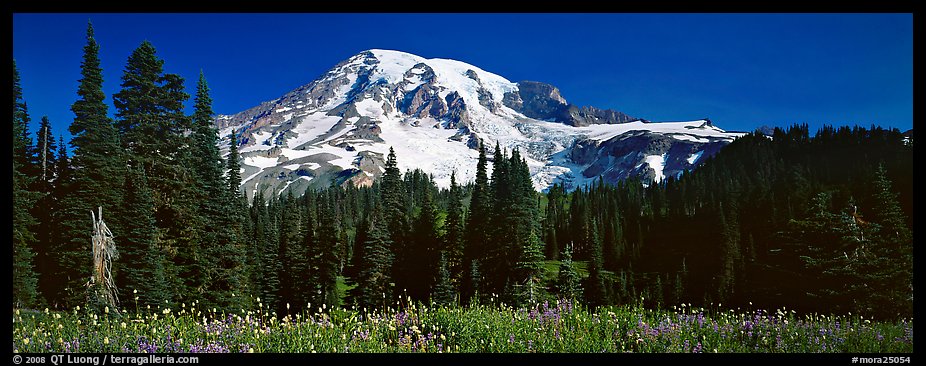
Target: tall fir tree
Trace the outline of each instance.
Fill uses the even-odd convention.
[[[871,232],[871,246],[860,249],[861,257],[856,260],[860,269],[856,272],[862,275],[861,292],[870,296],[861,305],[861,310],[887,317],[905,317],[913,314],[913,234],[906,224],[906,219],[897,199],[897,195],[892,188],[892,182],[888,177],[884,164],[879,164],[872,180],[872,202],[876,203],[872,209],[871,219],[875,224],[865,223],[853,215],[853,221],[864,230],[866,225]]]
[[[515,304],[522,305],[534,305],[547,298],[547,289],[544,283],[545,261],[544,263],[543,246],[533,233],[529,233],[528,243],[521,252],[520,259],[515,268],[515,275],[514,279],[519,282],[515,296]]]
[[[59,208],[58,196],[54,194],[58,183],[58,169],[60,165],[57,161],[57,143],[51,130],[51,125],[47,116],[43,116],[39,128],[36,132],[36,152],[33,164],[34,169],[32,190],[41,196],[31,209],[31,214],[36,220],[36,225],[34,230],[36,234],[35,251],[35,268],[39,274],[38,283],[39,293],[48,293],[51,288],[50,282],[55,280],[51,275],[54,266],[50,263],[53,259],[51,251],[57,236],[58,225],[55,221],[54,214]],[[39,298],[44,301],[44,297]]]
[[[234,297],[230,294],[243,287],[246,281],[245,256],[236,215],[239,209],[236,196],[229,190],[224,174],[225,166],[217,146],[217,132],[213,124],[212,98],[204,75],[201,71],[197,85],[192,118],[192,158],[196,195],[198,223],[201,227],[195,228],[199,233],[203,251],[195,264],[202,275],[197,278],[196,288],[203,293],[203,306],[226,308],[232,310],[243,305],[239,302],[243,297]]]
[[[448,254],[447,251],[441,251],[437,267],[437,277],[434,284],[431,297],[432,303],[445,306],[449,306],[455,303],[456,294],[453,286],[447,258]]]
[[[264,241],[266,236],[264,232],[267,226],[265,215],[260,212],[266,209],[262,200],[258,200],[258,193],[252,198],[249,207],[248,226],[246,246],[248,275],[249,275],[249,282],[252,286],[247,294],[252,298],[260,297],[262,290],[263,281],[262,277],[261,250],[265,246]]]
[[[241,195],[240,186],[241,188],[240,163],[240,158],[239,154],[237,132],[233,129],[229,136],[230,145],[226,168],[227,172],[227,182],[229,191],[235,196],[237,197]]]
[[[608,304],[607,293],[604,280],[603,272],[603,263],[601,245],[597,227],[597,222],[593,219],[589,224],[586,232],[588,236],[585,240],[588,244],[589,252],[588,271],[589,275],[583,287],[585,288],[585,300],[589,307],[595,307]]]
[[[84,302],[84,285],[89,277],[92,261],[90,247],[91,213],[101,206],[105,214],[112,219],[106,222],[115,235],[121,236],[119,209],[121,205],[123,179],[125,172],[124,156],[118,133],[109,118],[102,88],[103,80],[99,57],[99,46],[95,39],[92,24],[88,24],[81,73],[77,94],[79,98],[71,107],[76,117],[69,127],[73,155],[71,161],[73,169],[68,194],[61,197],[60,227],[61,237],[54,250],[60,286],[50,302],[65,307],[73,307]]]
[[[510,182],[508,157],[496,142],[495,150],[493,156],[493,166],[490,185],[492,208],[489,215],[494,225],[490,225],[484,252],[481,263],[484,273],[492,273],[491,277],[487,275],[481,289],[484,294],[509,295],[513,292],[512,270],[518,258],[513,250],[518,244],[516,240],[516,230],[510,226],[512,217],[510,211],[512,199],[511,193],[513,188]],[[506,299],[510,303],[512,298]]]
[[[720,241],[721,269],[718,277],[717,294],[719,301],[732,301],[737,296],[738,280],[742,274],[742,253],[740,248],[739,229],[737,218],[735,201],[730,200],[725,210],[722,204],[719,209],[719,225],[721,232]]]
[[[280,276],[281,265],[279,258],[278,234],[274,217],[275,207],[268,204],[268,200],[264,198],[262,190],[258,190],[253,198],[251,206],[251,214],[253,225],[248,251],[250,259],[251,282],[255,287],[253,296],[261,301],[264,306],[276,306],[280,287]]]
[[[415,221],[413,230],[403,251],[397,252],[396,262],[400,272],[395,284],[404,288],[412,299],[427,302],[435,280],[438,274],[439,249],[440,237],[438,236],[437,215],[430,189],[424,187],[422,194],[423,199],[419,215]]]
[[[384,220],[379,206],[375,206],[366,226],[368,231],[364,244],[363,257],[360,262],[357,286],[353,290],[352,295],[358,307],[370,310],[384,308],[391,302],[385,299],[392,299],[393,291],[391,281],[393,254],[391,250],[391,240],[385,227]]]
[[[123,137],[122,142],[127,153],[129,166],[144,168],[154,199],[159,245],[167,249],[167,253],[174,253],[166,268],[174,300],[190,302],[203,299],[206,269],[201,267],[199,258],[204,255],[200,230],[203,226],[201,218],[197,213],[197,205],[191,148],[190,119],[184,112],[184,103],[190,96],[183,91],[183,79],[177,74],[165,74],[163,70],[164,61],[157,56],[154,46],[149,41],[143,41],[128,58],[121,80],[121,90],[113,96],[117,120],[116,124]],[[181,221],[186,225],[175,225]]]
[[[138,308],[132,310],[141,310],[149,308],[155,309],[171,298],[164,270],[164,253],[157,245],[156,230],[154,218],[154,202],[143,170],[139,168],[132,168],[125,181],[123,204],[126,206],[123,210],[125,217],[124,233],[117,244],[120,249],[120,255],[116,282],[121,292],[119,297],[123,302],[122,307],[129,308],[133,305]],[[128,302],[134,298],[134,304]]]
[[[282,267],[281,280],[281,308],[277,310],[281,313],[287,310],[294,312],[302,311],[303,307],[306,277],[308,251],[304,244],[304,240],[302,211],[291,190],[280,198],[280,214],[279,247]],[[285,304],[290,304],[285,310],[282,306]]]
[[[49,222],[54,227],[49,230],[51,233],[48,244],[45,248],[46,252],[44,271],[39,278],[39,286],[49,306],[57,307],[55,300],[59,293],[61,281],[59,275],[63,272],[57,259],[58,251],[67,234],[62,225],[65,220],[64,202],[66,197],[71,194],[73,176],[67,151],[67,145],[60,135],[55,160],[56,177],[51,194],[53,206],[50,210]]]
[[[381,195],[383,210],[383,214],[392,244],[392,252],[397,254],[407,250],[408,218],[406,199],[407,192],[397,163],[397,159],[394,150],[390,147],[381,184]],[[406,284],[406,275],[403,271],[401,258],[397,256],[393,264],[393,270],[392,277],[395,282],[396,295],[402,294]]]
[[[488,231],[492,209],[491,193],[488,180],[487,169],[487,159],[484,145],[480,141],[476,173],[464,235],[465,242],[463,262],[466,281],[462,282],[460,294],[463,304],[469,304],[472,297],[476,295],[482,285],[481,266],[485,247],[489,238]]]
[[[49,193],[52,189],[53,183],[57,175],[56,172],[57,167],[55,163],[56,155],[57,143],[51,130],[51,125],[48,116],[42,116],[39,128],[36,134],[35,154],[33,156],[34,160],[31,165],[36,169],[33,175],[36,179],[36,190],[45,193]]]
[[[317,192],[309,190],[303,196],[301,202],[303,214],[303,233],[302,244],[305,252],[306,252],[304,280],[300,294],[300,306],[307,305],[316,298],[317,292],[317,281],[319,274],[316,257],[319,249],[316,232],[318,227],[317,222],[318,215],[317,198]]]
[[[562,254],[557,281],[557,287],[560,297],[574,301],[579,301],[582,297],[581,279],[572,260],[572,249],[571,245],[567,245],[564,249]]]
[[[447,266],[450,274],[450,282],[453,288],[460,289],[466,277],[464,261],[465,261],[464,250],[464,212],[462,190],[456,181],[455,172],[451,172],[451,185],[449,191],[449,197],[445,227],[446,231],[443,248],[446,253]]]
[[[336,285],[339,272],[340,259],[338,254],[341,243],[340,223],[333,202],[333,189],[329,189],[319,200],[318,215],[319,226],[317,231],[316,246],[313,251],[314,255],[314,265],[316,269],[316,287],[317,295],[312,302],[318,304],[324,304],[330,307],[338,304],[339,300]]]
[[[28,114],[26,105],[22,100],[22,94],[19,73],[14,60],[13,71],[13,119],[12,123],[13,137],[12,145],[13,155],[13,239],[12,243],[13,261],[13,306],[17,308],[35,306],[39,300],[38,289],[38,276],[35,270],[35,255],[32,247],[35,243],[36,239],[30,228],[37,223],[29,211],[33,204],[41,198],[41,193],[32,191],[29,188],[33,180],[29,175],[31,156],[31,139],[28,135]]]

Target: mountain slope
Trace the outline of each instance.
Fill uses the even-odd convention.
[[[450,173],[456,171],[458,182],[474,180],[478,144],[481,139],[490,151],[496,143],[509,151],[517,147],[528,162],[535,188],[541,190],[559,181],[573,189],[601,176],[611,182],[637,175],[658,180],[693,167],[740,134],[724,132],[707,121],[652,123],[619,112],[569,104],[554,86],[537,82],[513,83],[500,76],[459,61],[443,59],[427,59],[399,51],[368,50],[343,61],[316,80],[273,100],[236,114],[217,116],[216,124],[223,139],[220,146],[227,152],[229,132],[236,130],[241,145],[243,188],[250,198],[257,189],[278,193],[290,188],[298,194],[310,187],[344,183],[367,184],[382,173],[386,153],[393,146],[401,170],[419,168],[433,175],[438,186],[449,186]]]

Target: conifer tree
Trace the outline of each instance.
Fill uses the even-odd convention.
[[[567,245],[562,254],[557,283],[557,288],[561,297],[569,300],[576,301],[582,298],[581,278],[575,268],[575,265],[572,260],[572,249],[571,245]]]
[[[155,309],[171,298],[164,270],[164,256],[156,241],[156,230],[154,218],[154,204],[144,171],[138,168],[132,168],[125,182],[123,203],[126,207],[122,211],[125,216],[124,234],[117,244],[120,254],[116,283],[121,292],[120,297],[123,307],[131,308],[136,305],[138,310],[143,310],[150,306]],[[138,299],[133,304],[130,299]]]
[[[394,151],[391,147],[388,155],[384,173],[382,177],[381,194],[383,214],[392,244],[392,253],[403,253],[408,250],[407,236],[408,228],[406,197],[406,191],[397,162]],[[392,277],[395,282],[396,295],[400,295],[407,285],[406,278],[414,273],[404,273],[402,258],[397,255],[393,264],[393,270]]]
[[[492,223],[489,227],[487,239],[481,265],[485,273],[493,273],[487,277],[482,289],[484,294],[510,295],[515,284],[512,274],[512,270],[518,258],[514,249],[518,244],[516,236],[516,228],[512,227],[511,197],[512,187],[509,178],[509,166],[508,157],[496,142],[495,151],[493,155],[493,167],[490,187],[492,208],[489,216]]]
[[[440,242],[438,234],[436,211],[430,189],[423,189],[422,195],[423,200],[419,217],[415,220],[414,230],[407,244],[405,251],[398,253],[396,260],[399,266],[401,277],[396,279],[397,286],[405,286],[408,295],[414,299],[426,302],[438,274],[439,250],[438,246]]]
[[[449,198],[445,228],[444,245],[443,249],[446,253],[447,266],[450,274],[450,282],[453,288],[460,288],[466,276],[464,262],[464,234],[463,199],[461,189],[456,181],[455,172],[451,172],[451,184],[449,192]]]
[[[237,197],[227,189],[228,184],[225,180],[223,162],[217,146],[217,132],[213,125],[212,99],[204,76],[201,72],[194,101],[194,111],[192,117],[192,162],[194,166],[197,215],[201,226],[196,229],[199,233],[204,255],[197,256],[195,264],[202,273],[195,286],[204,293],[203,306],[227,308],[239,306],[241,297],[234,297],[230,294],[244,285],[245,277],[244,249],[240,241],[236,213],[238,209],[236,202]]]
[[[586,239],[589,246],[589,256],[588,269],[589,275],[584,286],[586,303],[591,307],[595,307],[607,304],[606,292],[603,275],[602,276],[603,264],[600,239],[598,234],[597,223],[594,219],[589,225],[588,237]]]
[[[339,302],[336,285],[340,262],[338,255],[341,240],[340,223],[333,202],[333,189],[329,189],[326,193],[319,197],[318,218],[319,225],[317,233],[314,263],[316,270],[316,287],[317,295],[311,303],[333,306]]]
[[[13,155],[13,239],[13,307],[34,307],[39,300],[38,289],[38,276],[35,270],[34,260],[35,255],[32,247],[35,243],[36,239],[30,228],[36,223],[35,219],[29,211],[30,207],[41,197],[40,193],[29,190],[30,183],[34,180],[29,175],[31,155],[31,140],[28,136],[28,115],[25,104],[22,100],[22,93],[20,83],[19,74],[14,61],[13,72],[13,94],[14,103],[12,127],[13,133],[13,141],[12,145]]]
[[[741,276],[742,264],[742,257],[740,247],[736,210],[736,206],[734,202],[730,200],[729,209],[725,210],[722,205],[719,209],[719,226],[721,230],[721,243],[720,252],[722,263],[721,271],[719,276],[718,291],[717,296],[720,301],[728,301],[736,295],[738,277]]]
[[[468,304],[470,300],[481,287],[481,272],[480,268],[488,236],[487,230],[492,211],[487,171],[487,159],[484,145],[480,142],[475,181],[471,197],[471,201],[464,234],[465,243],[463,260],[466,279],[461,286],[461,300],[464,304]]]
[[[280,255],[282,267],[281,280],[281,305],[290,304],[290,312],[300,312],[304,304],[302,293],[308,290],[305,288],[307,265],[307,258],[309,254],[304,244],[303,223],[301,208],[297,205],[296,200],[290,190],[280,199]],[[282,307],[278,310],[282,313],[286,309]]]
[[[883,164],[878,164],[872,184],[874,205],[871,218],[877,224],[868,224],[871,228],[871,246],[859,250],[861,258],[856,259],[859,270],[855,271],[862,276],[860,287],[864,287],[859,292],[868,294],[866,301],[862,302],[862,310],[888,317],[901,317],[913,315],[913,236],[911,231],[906,225],[906,220],[898,202],[885,168]],[[861,227],[865,225],[856,220]]]
[[[451,282],[451,276],[446,251],[442,251],[437,266],[437,276],[432,293],[432,302],[439,305],[448,306],[454,304],[455,298],[455,293],[454,288]]]
[[[58,179],[58,166],[56,156],[57,144],[51,130],[50,122],[47,116],[43,116],[39,128],[36,132],[36,142],[34,160],[31,164],[33,168],[31,190],[38,195],[38,199],[29,211],[35,219],[36,225],[33,231],[36,239],[34,245],[35,263],[35,269],[38,274],[38,288],[40,293],[47,293],[52,288],[49,282],[54,280],[51,271],[53,267],[50,263],[53,259],[51,250],[56,238],[58,227],[52,215],[59,209],[58,196],[54,195],[55,189]],[[41,296],[39,300],[46,300]]]
[[[280,236],[280,201],[275,197],[271,196],[267,202],[265,221],[267,225],[265,231],[264,247],[260,249],[261,255],[264,285],[261,298],[264,305],[270,311],[280,311],[284,304],[281,300],[281,296],[283,281],[283,266],[281,257]]]
[[[544,262],[543,249],[541,244],[532,231],[529,235],[528,243],[521,252],[519,262],[516,263],[514,280],[519,283],[515,286],[517,292],[514,297],[516,304],[523,305],[531,305],[536,304],[545,299],[547,292],[544,282]]]
[[[60,227],[61,238],[54,249],[58,272],[54,275],[60,279],[60,285],[50,301],[69,308],[84,302],[84,285],[89,277],[89,269],[92,263],[91,253],[87,248],[90,241],[91,212],[102,206],[103,212],[116,213],[121,206],[123,179],[125,168],[123,152],[117,131],[109,118],[102,88],[103,80],[99,57],[99,46],[95,40],[92,24],[88,25],[80,78],[77,94],[79,98],[71,107],[76,117],[68,129],[73,137],[70,142],[73,154],[71,165],[73,169],[68,194],[61,197]],[[121,237],[120,214],[110,215],[107,224],[114,234]]]
[[[233,129],[229,136],[230,146],[227,162],[227,178],[229,191],[236,197],[240,197],[241,195],[240,189],[241,185],[240,166],[240,158],[238,148],[238,140],[236,131]]]
[[[166,271],[175,300],[189,302],[202,299],[203,289],[207,269],[201,266],[200,256],[205,256],[202,241],[202,217],[197,214],[196,183],[194,179],[190,119],[184,112],[183,104],[190,96],[183,91],[183,79],[177,74],[165,74],[163,70],[164,61],[157,56],[154,46],[149,41],[145,41],[129,55],[122,77],[121,90],[113,96],[117,119],[116,125],[123,137],[122,144],[126,151],[128,166],[144,168],[154,199],[159,245],[175,255],[168,260]],[[175,225],[182,221],[187,225]]]
[[[46,223],[51,226],[48,230],[49,234],[47,243],[44,247],[44,261],[40,269],[39,288],[49,306],[55,307],[54,302],[60,288],[61,282],[58,276],[62,271],[59,266],[56,256],[66,233],[62,229],[62,222],[64,222],[63,207],[64,198],[70,194],[72,175],[69,158],[67,154],[67,146],[61,136],[59,136],[56,154],[54,160],[56,177],[50,193],[49,214]]]
[[[393,255],[390,249],[391,245],[390,239],[384,223],[380,209],[376,205],[367,224],[368,232],[364,244],[363,257],[360,263],[357,285],[351,294],[358,306],[369,310],[381,308],[388,304],[387,298],[392,299],[391,279]]]

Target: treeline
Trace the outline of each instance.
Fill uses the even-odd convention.
[[[370,187],[334,186],[295,197],[289,192],[267,198],[258,192],[250,203],[241,195],[236,135],[226,161],[219,154],[208,85],[200,74],[192,116],[182,112],[188,98],[180,75],[166,74],[153,46],[145,41],[127,60],[120,91],[113,96],[116,120],[108,118],[96,41],[89,26],[72,126],[72,156],[66,155],[63,139],[56,142],[44,117],[34,143],[27,131],[30,120],[14,64],[14,124],[13,306],[70,308],[79,305],[100,306],[84,287],[90,275],[90,210],[102,207],[120,254],[113,266],[122,307],[133,310],[193,303],[233,311],[258,305],[286,314],[306,307],[354,305],[370,309],[409,299],[450,305],[494,301],[518,306],[564,296],[595,306],[640,301],[654,307],[685,303],[721,306],[787,307],[804,311],[854,312],[884,317],[912,315],[912,146],[897,130],[825,127],[811,137],[806,125],[774,130],[770,137],[752,133],[738,139],[693,171],[657,183],[628,180],[613,186],[599,183],[571,192],[554,185],[544,195],[533,190],[528,167],[520,152],[480,146],[475,181],[440,189],[424,171],[399,172],[397,158],[390,150],[383,176]]]
[[[611,187],[600,183],[568,194],[560,187],[550,188],[543,222],[549,259],[564,245],[574,244],[577,259],[589,261],[590,278],[599,276],[605,284],[593,282],[596,295],[588,299],[590,303],[622,303],[641,296],[651,306],[687,303],[706,306],[780,308],[822,312],[851,312],[883,317],[912,316],[912,144],[898,131],[873,127],[824,127],[811,137],[806,124],[784,129],[776,128],[769,137],[756,133],[740,137],[695,170],[645,187],[644,182],[628,180]]]
[[[122,305],[164,306],[165,301],[179,302],[199,300],[204,305],[227,307],[239,304],[250,285],[245,277],[247,230],[239,216],[246,206],[234,177],[229,177],[217,146],[217,133],[213,125],[212,100],[203,74],[199,76],[192,115],[184,114],[184,104],[190,97],[184,90],[182,76],[166,73],[153,45],[145,40],[128,58],[121,81],[121,90],[112,96],[116,119],[109,118],[97,44],[92,25],[88,25],[76,102],[70,107],[76,116],[69,127],[71,156],[67,152],[62,138],[56,143],[47,117],[43,117],[35,144],[27,132],[30,119],[19,82],[19,74],[14,62],[13,173],[13,305],[19,307],[47,306],[64,309],[80,305],[104,306],[86,291],[91,269],[91,212],[102,208],[103,218],[115,236],[119,257],[112,267]],[[229,296],[234,290],[242,293],[235,297]]]

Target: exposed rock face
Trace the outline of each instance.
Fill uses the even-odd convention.
[[[234,129],[242,149],[242,189],[250,198],[259,190],[267,196],[291,190],[298,195],[307,189],[335,184],[369,185],[382,174],[385,157],[391,146],[396,150],[400,169],[420,168],[433,175],[437,185],[448,186],[450,174],[455,171],[461,183],[473,180],[480,141],[490,148],[497,143],[508,151],[518,149],[528,162],[536,189],[543,189],[558,181],[573,189],[601,177],[612,183],[633,175],[658,180],[692,167],[737,136],[714,127],[708,120],[671,123],[649,123],[617,111],[571,105],[553,85],[529,81],[515,83],[471,65],[452,60],[424,58],[396,51],[368,50],[343,61],[317,79],[276,99],[230,116],[218,116],[215,121],[222,139],[219,146],[227,152],[228,136]]]
[[[549,84],[532,81],[520,81],[517,92],[506,93],[503,99],[504,105],[531,118],[549,121],[561,122],[573,126],[581,127],[593,124],[611,124],[622,123],[640,120],[618,111],[608,109],[604,110],[588,106],[578,106],[568,103],[562,96],[557,88]]]
[[[548,120],[562,122],[559,118],[563,117],[568,104],[560,94],[559,90],[551,85],[543,83],[530,81],[523,81],[518,83],[518,90],[513,93],[506,94],[503,103],[510,108],[521,113],[530,118],[542,120]]]

